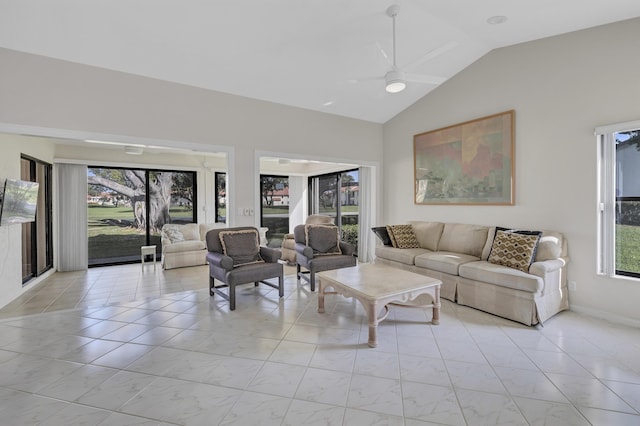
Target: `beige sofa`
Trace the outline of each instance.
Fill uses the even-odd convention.
[[[464,224],[418,221],[411,221],[411,227],[417,243],[415,248],[401,248],[378,244],[375,251],[376,262],[392,265],[400,268],[440,279],[442,284],[440,297],[528,325],[540,324],[560,311],[568,309],[566,278],[567,250],[567,241],[561,233],[552,231],[542,231],[532,263],[524,271],[495,263],[496,255],[490,257],[496,234],[496,227]]]
[[[211,229],[227,227],[225,223],[201,224],[192,223],[188,224],[164,224],[161,234],[162,252],[161,262],[164,270],[182,267],[192,266],[205,265],[207,252],[206,243],[206,233]]]

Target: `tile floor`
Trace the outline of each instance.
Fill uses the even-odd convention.
[[[316,313],[316,294],[298,286],[292,273],[286,277],[285,299],[278,300],[277,291],[265,286],[240,288],[237,309],[231,313],[225,300],[208,297],[206,267],[141,271],[140,264],[96,269],[80,273],[59,273],[0,311],[0,423],[8,425],[382,425],[640,425],[640,330],[568,312],[561,313],[541,327],[530,328],[443,300],[440,326],[429,325],[430,311],[393,307],[389,318],[379,326],[379,347],[367,348],[367,324],[360,304],[340,296],[327,296],[325,314]]]

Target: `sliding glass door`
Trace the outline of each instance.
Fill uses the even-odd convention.
[[[226,172],[215,172],[215,186],[216,190],[215,199],[215,209],[216,215],[215,222],[222,223],[226,223]]]
[[[39,187],[35,222],[26,223],[22,224],[22,275],[24,283],[52,268],[53,263],[52,224],[52,183],[52,165],[27,156],[21,156],[21,180],[39,182]]]
[[[310,177],[309,190],[310,195],[309,211],[313,214],[321,214],[331,216],[336,224],[340,226],[343,240],[353,243],[357,247],[359,216],[359,171],[356,169]]]
[[[161,255],[161,229],[165,223],[189,223],[196,222],[196,172],[117,168],[88,167],[88,232],[89,266],[136,262],[140,260],[140,246],[156,244],[158,257]]]
[[[261,204],[261,226],[268,228],[267,235],[268,245],[280,247],[281,242],[285,234],[289,233],[289,178],[285,176],[261,175],[260,180]]]

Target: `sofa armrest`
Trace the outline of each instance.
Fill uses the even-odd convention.
[[[215,252],[208,252],[206,258],[207,262],[211,265],[226,270],[233,270],[233,260],[232,258],[221,253]]]
[[[546,274],[559,270],[565,266],[567,262],[562,257],[557,259],[548,260],[537,262],[532,263],[529,269],[529,273],[544,278]]]
[[[266,262],[271,263],[276,263],[281,257],[281,250],[274,248],[267,247],[261,246],[260,249],[260,255]]]

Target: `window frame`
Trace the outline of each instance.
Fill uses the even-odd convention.
[[[219,186],[219,182],[224,178],[225,204],[225,209],[228,205],[227,184],[227,172],[219,172],[215,171],[214,174],[214,181],[215,195],[214,206],[215,210],[214,217],[215,215],[214,223],[226,223],[228,219],[228,209],[223,221],[221,220],[219,214],[218,214],[221,207],[220,199]]]
[[[597,274],[613,278],[640,281],[640,274],[636,274],[617,270],[616,265],[616,205],[617,201],[616,192],[616,154],[615,133],[631,131],[640,129],[640,120],[612,124],[598,127],[594,131],[597,143],[597,167],[598,171],[597,194]]]
[[[27,238],[26,231],[30,229],[30,234],[28,238],[30,241],[30,249],[28,254],[23,251],[22,256],[29,255],[31,267],[29,273],[25,275],[23,270],[22,282],[23,286],[27,285],[31,280],[40,276],[53,268],[53,207],[52,196],[53,166],[49,163],[31,156],[25,154],[21,154],[21,169],[22,167],[22,162],[27,162],[29,170],[21,170],[29,175],[27,180],[35,182],[39,182],[43,197],[42,196],[43,205],[38,201],[37,210],[37,217],[36,221],[22,224],[22,239]],[[42,223],[43,227],[39,232],[38,227],[38,223],[40,219],[44,219]],[[42,168],[43,176],[38,176],[38,166]],[[38,260],[40,257],[45,261],[41,268]],[[44,240],[44,246],[37,243]],[[44,231],[44,235],[40,235],[40,231]],[[24,265],[25,259],[22,260]]]
[[[146,218],[150,218],[150,204],[149,200],[150,194],[150,177],[152,173],[172,172],[173,173],[187,173],[192,176],[193,190],[192,210],[191,221],[186,223],[198,223],[198,189],[197,185],[198,173],[192,170],[176,169],[165,169],[146,167],[130,167],[103,165],[96,166],[92,165],[87,165],[87,173],[92,169],[127,170],[144,171],[145,180],[144,184],[145,190],[145,200],[144,205]],[[141,263],[139,253],[124,256],[130,259],[120,259],[112,260],[108,258],[104,261],[98,261],[89,254],[87,267],[91,268],[125,264]],[[145,245],[157,244],[156,258],[161,260],[162,252],[162,245],[152,241],[152,238],[159,240],[161,235],[154,235],[148,219],[145,222],[145,235],[144,237]],[[89,188],[91,184],[87,184],[87,192]],[[87,240],[87,246],[89,246],[89,237]],[[87,214],[87,220],[89,221],[89,214]]]
[[[316,214],[320,213],[319,206],[319,180],[322,178],[331,177],[335,177],[336,181],[336,186],[338,193],[338,201],[336,204],[336,211],[334,219],[339,228],[342,236],[342,208],[341,195],[340,191],[342,187],[342,175],[354,172],[359,172],[360,168],[351,168],[349,169],[310,176],[308,180],[308,192],[309,196],[308,201],[308,207],[310,214]],[[360,210],[358,210],[358,223],[360,223]],[[358,206],[360,208],[359,203]]]

